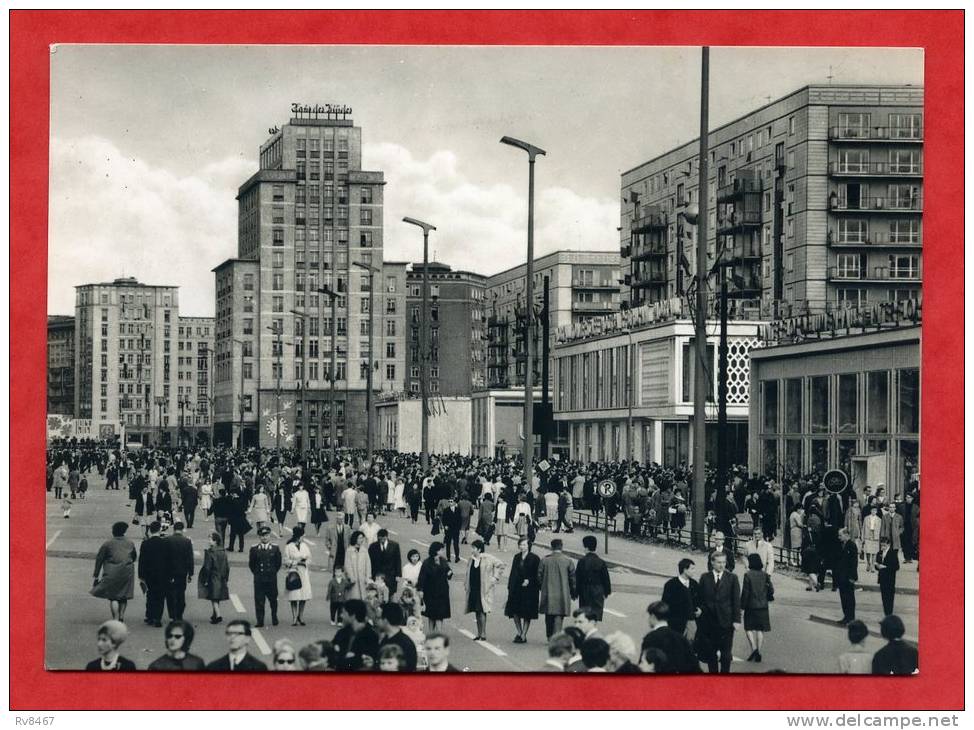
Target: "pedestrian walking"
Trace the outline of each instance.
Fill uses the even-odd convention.
[[[286,597],[290,604],[292,616],[292,626],[304,626],[303,615],[306,604],[313,596],[309,572],[308,568],[312,559],[310,548],[304,538],[304,528],[299,524],[293,528],[291,537],[286,544],[283,560],[286,573],[285,584],[287,591]]]
[[[889,538],[883,535],[880,540],[880,547],[875,560],[875,567],[878,573],[877,577],[885,616],[893,615],[896,584],[896,575],[900,568],[897,550],[891,546]]]
[[[145,623],[157,627],[162,627],[161,619],[169,586],[170,575],[168,561],[168,550],[164,539],[160,535],[161,525],[157,520],[149,524],[149,538],[141,544],[138,559],[138,576],[141,587],[146,596]]]
[[[551,553],[541,560],[539,568],[540,597],[539,612],[545,614],[546,637],[550,639],[553,635],[561,631],[564,619],[571,613],[573,600],[577,598],[577,588],[574,562],[562,552],[563,540],[556,538],[551,541]]]
[[[741,600],[744,616],[744,628],[747,639],[752,651],[747,660],[760,663],[762,659],[761,651],[765,633],[771,631],[769,604],[774,598],[774,591],[771,577],[764,569],[764,565],[759,553],[752,553],[748,555],[748,570],[743,579]]]
[[[596,617],[595,621],[602,621],[605,601],[612,591],[610,578],[607,564],[597,554],[597,537],[587,534],[582,541],[586,553],[578,562],[575,568],[576,583],[579,605],[592,611]]]
[[[699,582],[699,594],[701,614],[697,622],[697,631],[694,641],[694,648],[697,656],[707,663],[710,673],[728,673],[733,659],[733,642],[735,630],[741,623],[741,590],[737,576],[728,570],[726,555],[722,552],[713,552],[712,557],[712,569],[703,575]]]
[[[487,615],[492,612],[494,601],[494,588],[502,579],[504,572],[504,565],[495,556],[486,553],[484,542],[478,539],[471,542],[471,557],[468,563],[464,584],[466,613],[474,613],[477,627],[477,634],[473,640],[486,640],[486,627]]]
[[[343,513],[340,508],[336,518],[326,529],[325,546],[327,553],[327,558],[332,571],[344,566],[346,554],[351,542],[353,531],[345,522]]]
[[[326,591],[326,599],[329,604],[330,625],[336,625],[341,615],[341,610],[348,596],[349,590],[352,584],[351,580],[347,577],[342,566],[336,566],[334,570]]]
[[[402,562],[399,544],[389,539],[388,529],[380,528],[377,534],[377,542],[369,546],[368,553],[371,565],[371,576],[374,580],[378,576],[382,575],[390,595],[396,594],[398,586],[398,580],[402,572]]]
[[[310,522],[311,510],[311,503],[310,496],[303,483],[299,483],[297,489],[292,496],[292,510],[298,527],[302,528],[302,532],[306,525]]]
[[[678,575],[668,580],[664,585],[661,601],[668,605],[667,623],[669,627],[678,633],[685,635],[688,622],[695,619],[701,612],[699,605],[699,586],[693,575],[695,564],[693,560],[685,558],[678,562]]]
[[[541,559],[531,551],[531,544],[526,536],[518,539],[518,552],[513,558],[508,580],[508,594],[504,614],[513,620],[517,633],[512,643],[526,643],[528,630],[532,621],[538,618],[540,597],[540,567]]]
[[[882,519],[878,516],[879,509],[875,506],[869,507],[869,514],[864,518],[862,528],[863,551],[866,559],[866,572],[873,572],[873,562],[877,553],[879,552],[879,543],[882,530]]]
[[[127,604],[134,594],[135,564],[137,557],[136,549],[133,543],[124,536],[128,528],[127,523],[120,521],[112,525],[112,538],[101,545],[96,555],[94,571],[94,583],[90,592],[93,597],[108,599],[112,618],[124,622]]]
[[[279,482],[276,490],[273,496],[273,507],[278,527],[278,537],[283,537],[283,531],[286,525],[286,518],[292,509],[292,499],[289,491],[283,482]]]
[[[270,606],[272,625],[278,626],[278,575],[284,563],[279,547],[271,543],[272,529],[266,524],[257,529],[259,542],[249,550],[249,568],[253,576],[256,623],[257,628],[264,626],[265,614],[265,602]]]
[[[311,523],[314,524],[316,536],[320,534],[321,525],[328,521],[327,512],[327,504],[325,496],[320,485],[316,485],[310,497],[311,515]]]
[[[195,567],[193,548],[192,542],[183,534],[184,525],[180,520],[173,524],[173,534],[165,540],[169,570],[169,584],[166,597],[166,603],[167,611],[171,620],[182,620],[185,608],[185,594],[187,586],[192,580]]]
[[[424,606],[422,614],[428,619],[428,634],[432,634],[438,631],[443,620],[451,617],[451,610],[449,590],[449,581],[453,574],[449,564],[449,560],[444,554],[445,547],[443,543],[436,541],[430,545],[428,558],[422,564],[418,578],[417,589]]]
[[[351,546],[345,556],[344,564],[345,572],[352,584],[348,594],[348,599],[364,600],[365,596],[365,588],[372,576],[370,560],[365,536],[361,531],[357,530],[351,534],[350,542]]]
[[[840,546],[833,568],[833,580],[838,590],[843,613],[840,623],[847,624],[856,618],[855,583],[858,579],[858,552],[855,546],[851,541],[848,530],[841,528],[838,534]]]
[[[265,493],[262,485],[258,485],[248,507],[247,512],[249,520],[258,531],[258,537],[260,534],[260,528],[266,525],[270,522],[270,501]]]
[[[220,609],[220,603],[225,600],[229,600],[229,590],[228,585],[230,568],[226,552],[223,547],[221,536],[217,531],[210,534],[208,547],[204,551],[203,562],[198,578],[198,598],[210,601],[212,611],[210,619],[210,624],[216,624],[223,621]]]

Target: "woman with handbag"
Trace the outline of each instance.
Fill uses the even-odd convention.
[[[764,633],[770,631],[769,602],[774,600],[774,592],[770,574],[764,573],[764,566],[760,556],[755,552],[748,556],[748,571],[744,576],[741,595],[741,605],[744,615],[744,627],[747,639],[752,651],[746,661],[762,662],[761,650],[763,643]]]
[[[229,577],[229,563],[219,533],[213,532],[210,536],[210,544],[204,552],[203,564],[198,575],[198,597],[211,602],[212,612],[210,623],[215,624],[222,622],[222,616],[220,612],[220,602],[229,599],[228,581]]]
[[[304,539],[304,528],[297,524],[293,529],[291,537],[286,545],[284,557],[286,598],[290,603],[292,615],[292,626],[304,626],[303,615],[306,602],[312,598],[312,592],[308,568],[312,555],[307,543]]]

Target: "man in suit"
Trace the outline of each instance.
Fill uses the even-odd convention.
[[[699,596],[701,612],[697,633],[707,644],[707,655],[706,659],[710,673],[717,673],[719,655],[719,672],[729,673],[733,656],[732,649],[735,629],[739,627],[741,619],[741,591],[739,581],[736,575],[728,570],[726,555],[722,552],[714,552],[711,557],[712,569],[702,576],[699,583]]]
[[[173,524],[173,534],[164,540],[168,552],[169,584],[166,599],[167,610],[171,620],[182,620],[185,608],[185,595],[187,584],[191,582],[194,572],[194,559],[192,542],[183,533],[184,526],[182,522],[178,521]]]
[[[838,531],[839,548],[836,553],[832,569],[833,580],[838,590],[843,613],[840,623],[845,626],[855,618],[856,601],[855,596],[855,583],[858,579],[858,550],[855,544],[850,538],[849,529],[843,528]]]
[[[539,565],[540,601],[540,612],[545,614],[546,637],[550,639],[554,634],[561,631],[565,616],[571,614],[572,602],[577,596],[575,568],[573,561],[562,552],[564,542],[560,539],[552,539],[551,544],[551,553],[542,560]]]
[[[229,650],[227,654],[206,665],[206,671],[239,672],[250,672],[267,671],[267,665],[247,652],[252,634],[250,622],[240,619],[233,619],[227,623],[225,630]]]
[[[196,487],[192,485],[188,479],[184,477],[181,481],[179,493],[187,529],[192,529],[195,521],[195,514],[198,504],[198,493]]]
[[[891,547],[889,537],[880,537],[880,549],[875,560],[875,564],[885,616],[893,615],[895,591],[896,574],[900,567],[897,550]]]
[[[670,579],[664,584],[662,600],[668,607],[667,625],[674,631],[685,635],[688,622],[695,619],[700,613],[698,602],[699,585],[693,577],[695,562],[687,557],[678,562],[678,576]]]
[[[693,652],[689,641],[682,632],[676,630],[667,623],[670,613],[668,605],[662,601],[655,601],[647,607],[650,631],[642,640],[642,653],[644,654],[650,649],[657,649],[665,655],[666,661],[660,666],[654,666],[656,673],[668,673],[679,674],[700,673],[699,663]]]
[[[735,565],[735,557],[733,549],[725,545],[725,536],[723,532],[718,530],[714,532],[712,537],[714,546],[708,556],[708,570],[713,570],[713,559],[716,554],[724,554],[726,561],[726,569],[733,572]]]
[[[343,604],[341,615],[342,627],[335,635],[332,641],[336,657],[336,668],[341,671],[350,671],[369,670],[375,666],[379,650],[379,636],[367,621],[367,607],[364,601],[357,599],[349,599]]]
[[[279,622],[277,613],[278,603],[278,574],[282,566],[282,557],[279,547],[271,543],[271,527],[264,525],[258,529],[259,543],[251,547],[249,554],[249,567],[253,576],[254,586],[254,596],[256,609],[257,627],[263,627],[265,616],[265,600],[270,605],[272,625],[277,626]]]
[[[368,551],[371,563],[373,580],[379,574],[383,575],[391,597],[397,590],[397,581],[402,572],[402,562],[399,544],[389,539],[388,529],[382,528],[377,532],[377,541],[368,547]]]
[[[428,660],[428,672],[445,672],[454,673],[459,671],[456,667],[449,662],[449,652],[450,641],[447,635],[439,633],[432,633],[426,637],[424,646],[426,655]]]
[[[575,645],[573,640],[567,633],[560,632],[549,638],[547,650],[548,652],[548,658],[540,671],[545,672],[565,672],[567,664],[572,657],[575,651]]]
[[[902,620],[897,615],[887,615],[880,623],[881,635],[889,642],[874,654],[872,665],[872,675],[911,675],[918,671],[918,650],[902,641],[905,630]]]
[[[591,610],[596,616],[595,621],[602,621],[605,600],[611,593],[611,581],[606,563],[596,554],[597,546],[597,537],[588,535],[583,538],[583,545],[587,552],[577,563],[575,571],[577,589],[580,606]]]
[[[460,563],[459,550],[459,537],[461,529],[462,517],[458,508],[454,500],[451,498],[447,500],[447,507],[442,511],[441,520],[444,533],[444,541],[446,549],[446,557],[449,562],[451,556],[451,545],[453,549],[454,562]],[[480,510],[484,510],[483,505]]]
[[[161,619],[170,582],[170,572],[168,562],[168,548],[164,538],[160,537],[161,525],[159,521],[152,521],[149,526],[149,536],[140,547],[138,563],[138,578],[146,596],[146,608],[145,623],[157,627],[162,627]]]
[[[341,508],[339,508],[337,518],[326,527],[325,544],[332,566],[332,571],[338,568],[344,568],[345,556],[350,545],[350,538],[353,531],[345,519]]]

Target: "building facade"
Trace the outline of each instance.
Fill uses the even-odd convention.
[[[619,310],[620,301],[619,256],[611,252],[559,251],[536,259],[534,263],[534,291],[536,312],[541,312],[544,281],[547,276],[549,291],[549,353],[553,351],[556,330],[560,327]],[[489,277],[487,281],[487,387],[494,389],[523,387],[525,378],[526,342],[524,329],[525,311],[526,265],[520,265]],[[540,320],[535,333],[535,383],[540,382],[542,370],[541,359],[542,329]]]
[[[74,416],[75,410],[74,389],[75,367],[75,320],[74,316],[49,315],[47,335],[47,414]]]
[[[467,397],[436,397],[431,401],[429,422],[429,454],[460,454],[466,456],[471,455],[471,399]],[[421,424],[422,404],[420,400],[390,397],[379,401],[376,410],[377,438],[376,445],[378,449],[398,451],[404,453],[421,453]]]
[[[728,266],[729,294],[735,298],[789,303],[813,310],[918,297],[922,272],[923,150],[923,87],[809,85],[710,132],[709,144],[708,270],[719,259]],[[695,226],[688,225],[685,213],[698,203],[698,141],[690,142],[622,174],[621,254],[624,286],[622,296],[628,307],[685,295],[695,269]]]
[[[373,391],[402,387],[404,355],[403,326],[387,335],[388,306],[397,307],[392,317],[399,318],[405,289],[398,270],[386,273],[383,266],[383,173],[361,170],[361,128],[353,125],[346,108],[293,106],[290,122],[274,130],[260,149],[259,170],[238,189],[238,256],[216,267],[217,331],[215,381],[215,409],[217,441],[249,445],[322,448],[330,445],[329,424],[331,380],[334,376],[338,429],[334,437],[340,445],[363,446],[367,427],[365,390],[370,366],[374,369]],[[332,334],[331,300],[320,288],[336,292],[335,338]],[[308,439],[304,440],[302,401],[308,409]],[[337,358],[335,373],[329,372],[333,347]],[[374,346],[369,334],[370,317],[374,325]]]
[[[554,419],[568,429],[570,457],[584,462],[629,459],[671,467],[689,464],[693,450],[692,435],[694,360],[694,322],[685,314],[681,299],[677,298],[640,306],[615,315],[559,329],[555,357]],[[728,452],[732,463],[746,463],[748,455],[749,355],[757,343],[760,320],[736,319],[728,323]],[[707,436],[708,460],[716,461],[717,379],[713,377],[707,412]],[[707,370],[716,374],[719,322],[708,321]]]
[[[144,443],[174,443],[180,435],[180,397],[193,401],[201,419],[200,427],[209,427],[209,415],[200,395],[201,377],[197,354],[201,347],[213,349],[213,320],[208,318],[185,318],[186,324],[181,324],[177,287],[145,285],[130,277],[99,284],[76,286],[75,343],[75,416],[90,421],[94,433],[103,425],[124,429],[127,439]],[[188,372],[193,373],[189,381],[179,379]],[[190,325],[194,334],[190,338],[184,333]]]
[[[486,277],[475,273],[453,270],[446,264],[431,262],[428,267],[430,317],[429,322],[429,391],[432,396],[454,397],[469,396],[474,390],[486,387],[487,348]],[[422,369],[421,330],[423,318],[423,263],[413,264],[407,275],[408,294],[407,299],[409,330],[406,342],[408,369],[405,386],[411,397],[420,397]]]
[[[178,338],[176,358],[176,386],[178,414],[178,435],[180,443],[212,443],[211,429],[213,422],[212,380],[211,376],[215,326],[213,317],[180,317],[178,319]]]
[[[520,389],[487,389],[475,391],[471,399],[471,451],[473,456],[493,458],[522,453],[523,436],[524,387]],[[540,402],[542,392],[536,388],[534,392],[534,403]],[[537,437],[535,451],[537,455]]]
[[[907,487],[919,479],[921,308],[912,301],[873,305],[844,311],[841,318],[787,320],[775,323],[762,334],[763,346],[751,351],[751,400],[754,405],[749,419],[749,469],[774,477],[805,475],[835,469],[843,470],[859,495],[865,486],[885,485],[890,496],[903,496]]]

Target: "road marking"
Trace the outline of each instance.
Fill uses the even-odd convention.
[[[427,543],[416,539],[412,539],[411,541],[425,547],[429,547],[430,543]]]
[[[202,557],[202,553],[198,550],[194,550],[194,555],[197,557]]]
[[[626,618],[626,615],[620,612],[604,607],[603,609],[604,613],[620,618]]]
[[[240,599],[238,595],[234,593],[230,593],[230,600],[235,609],[239,613],[244,613],[246,612]]]
[[[485,641],[478,641],[474,643],[482,646],[498,656],[507,656],[507,654],[500,649],[489,642]],[[465,629],[457,627],[457,630],[460,634],[472,640],[476,637],[472,632]]]
[[[263,655],[270,655],[272,652],[270,647],[258,628],[252,628],[252,633],[254,640]]]
[[[46,544],[46,548],[50,548],[51,546],[59,536],[60,535],[62,531],[61,530],[57,530],[51,538]]]
[[[389,534],[398,536],[399,533],[393,530],[389,529],[388,530]]]

